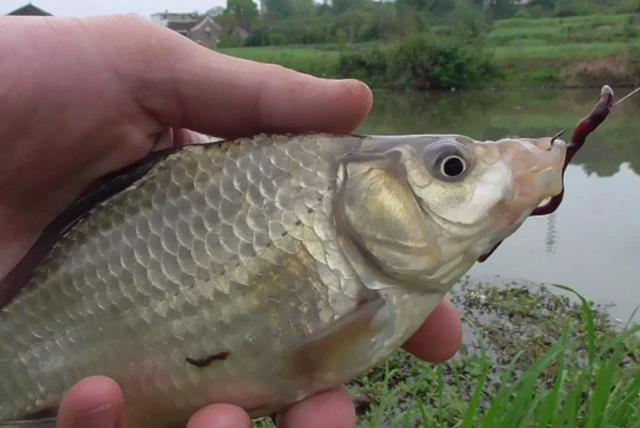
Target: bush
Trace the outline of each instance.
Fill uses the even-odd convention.
[[[567,17],[593,14],[595,11],[595,7],[592,3],[586,2],[582,0],[560,0],[556,1],[553,15],[557,17]]]
[[[217,45],[217,48],[230,48],[239,47],[243,45],[243,41],[240,37],[233,35],[223,34],[220,38],[220,39]]]
[[[269,45],[269,31],[264,28],[258,28],[253,31],[250,34],[244,41],[244,46],[250,47],[254,47],[265,46]]]
[[[377,88],[389,86],[388,77],[388,64],[389,56],[388,49],[378,47],[374,47],[366,50],[353,52],[341,53],[339,60],[339,71],[340,75],[365,81],[371,86]]]
[[[536,70],[531,73],[529,77],[532,84],[543,84],[541,85],[554,84],[560,82],[560,77],[557,71],[549,68],[544,67]]]
[[[274,33],[276,32],[269,34],[268,38],[270,46],[271,45],[284,45],[288,43],[288,39],[287,38],[284,34],[280,33]]]
[[[466,43],[464,40],[450,37],[439,37],[432,35],[427,35],[408,40],[394,47],[386,48],[375,47],[365,51],[353,53],[349,52],[341,54],[339,64],[340,75],[361,79],[375,87],[407,87],[421,90],[430,89],[448,89],[454,87],[461,87],[490,82],[497,74],[497,69],[494,65],[492,57],[477,43]]]

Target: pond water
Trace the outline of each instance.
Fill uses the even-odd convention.
[[[609,310],[615,317],[626,320],[640,303],[640,111],[640,95],[626,100],[589,139],[567,170],[565,199],[559,210],[551,216],[531,218],[484,263],[478,264],[470,271],[471,279],[500,283],[525,280],[540,283],[559,283],[570,286],[595,302],[611,306]],[[374,108],[368,120],[359,132],[373,134],[456,133],[479,139],[496,139],[509,136],[531,137],[550,136],[564,128],[569,128],[564,140],[569,139],[572,130],[578,120],[590,111],[599,95],[599,89],[586,90],[555,90],[495,91],[444,93],[376,93]],[[627,90],[617,89],[617,98],[621,97]]]

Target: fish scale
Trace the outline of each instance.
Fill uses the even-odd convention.
[[[215,147],[190,147],[172,156],[123,193],[117,195],[72,230],[33,277],[31,286],[0,314],[0,362],[20,375],[11,386],[0,387],[0,420],[21,417],[10,409],[36,410],[54,405],[71,382],[91,373],[93,367],[100,366],[103,374],[115,377],[128,393],[151,397],[160,388],[168,398],[179,394],[194,368],[184,364],[185,358],[233,349],[236,370],[230,372],[224,363],[193,387],[204,388],[240,373],[256,372],[245,355],[256,354],[265,339],[281,338],[283,348],[289,336],[305,335],[337,315],[325,286],[335,291],[353,289],[345,295],[340,310],[350,307],[360,285],[346,263],[323,267],[323,276],[307,287],[304,280],[267,287],[248,283],[250,277],[278,269],[285,255],[290,269],[299,277],[310,277],[308,270],[318,271],[316,264],[327,264],[322,248],[337,237],[331,230],[328,206],[331,170],[318,175],[317,170],[337,168],[338,155],[356,144],[356,138],[336,150],[337,143],[324,140],[313,161],[295,140],[282,145],[271,141],[249,141]],[[126,361],[132,371],[151,356],[146,349],[169,356],[165,362],[155,362],[155,370],[168,369],[172,379],[142,388],[118,376],[117,368]],[[258,309],[264,304],[265,294],[277,302],[260,323]],[[39,361],[61,361],[63,371],[55,364],[40,366],[38,377],[30,374]],[[100,345],[90,349],[84,345],[88,332],[100,339]],[[291,331],[289,319],[305,318],[301,331]],[[144,411],[130,408],[133,420],[142,423]],[[247,343],[243,338],[249,331],[257,343]],[[286,331],[269,326],[289,325]],[[291,254],[302,254],[294,264]],[[242,293],[243,299],[233,299],[234,293]],[[206,196],[193,195],[196,188]],[[325,231],[319,238],[314,229]],[[255,157],[255,148],[264,155]],[[181,414],[174,407],[171,414]]]

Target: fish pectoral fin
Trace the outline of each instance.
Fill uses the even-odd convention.
[[[56,417],[45,417],[47,418],[34,419],[18,421],[14,421],[0,422],[0,428],[55,428],[56,424]]]
[[[287,353],[282,369],[284,376],[289,379],[307,378],[311,383],[319,377],[318,381],[325,383],[334,375],[338,380],[342,377],[342,373],[350,368],[345,367],[345,361],[353,361],[354,357],[370,346],[371,338],[380,327],[375,321],[376,314],[383,308],[385,301],[379,294],[375,293],[376,297],[359,305],[350,312],[328,324],[316,332],[301,339],[300,343],[292,347]]]

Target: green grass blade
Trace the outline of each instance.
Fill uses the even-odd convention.
[[[567,376],[567,371],[564,367],[564,362],[562,362],[560,372],[556,379],[553,389],[544,399],[539,406],[539,418],[536,424],[537,427],[542,428],[547,428],[555,423],[554,419],[559,413],[559,409],[561,401],[561,393],[563,390]]]
[[[582,310],[585,317],[587,338],[588,342],[588,353],[590,366],[593,362],[595,357],[595,342],[596,344],[595,325],[593,311],[590,306],[588,301],[580,294],[571,288],[567,286],[559,284],[553,284],[551,285],[571,293],[577,297],[581,302]]]
[[[506,426],[518,426],[529,411],[533,403],[532,397],[539,377],[547,368],[566,349],[568,341],[568,335],[564,335],[547,353],[547,354],[532,366],[524,373],[519,382],[515,385],[514,396],[507,413]]]
[[[619,421],[627,415],[632,413],[634,406],[634,404],[637,405],[640,398],[640,371],[638,371],[633,379],[626,387],[622,388],[618,395],[621,397],[620,401],[613,405],[610,411],[612,417],[616,422]]]
[[[482,428],[492,428],[496,426],[498,422],[497,421],[502,411],[502,407],[508,405],[508,401],[510,394],[510,389],[505,387],[499,390],[491,406],[485,414],[482,420]],[[519,351],[514,357],[510,364],[505,368],[503,373],[501,376],[501,385],[507,385],[513,382],[516,365],[525,351]]]
[[[588,407],[586,419],[586,428],[594,428],[602,426],[605,409],[609,401],[609,397],[612,387],[612,381],[617,363],[613,360],[609,360],[602,363],[595,374],[595,390],[586,403]]]
[[[464,419],[462,423],[461,428],[471,428],[478,414],[478,410],[480,402],[484,389],[486,383],[488,379],[490,369],[489,364],[486,359],[483,359],[483,364],[482,373],[478,383],[476,386],[472,399],[466,412]]]

